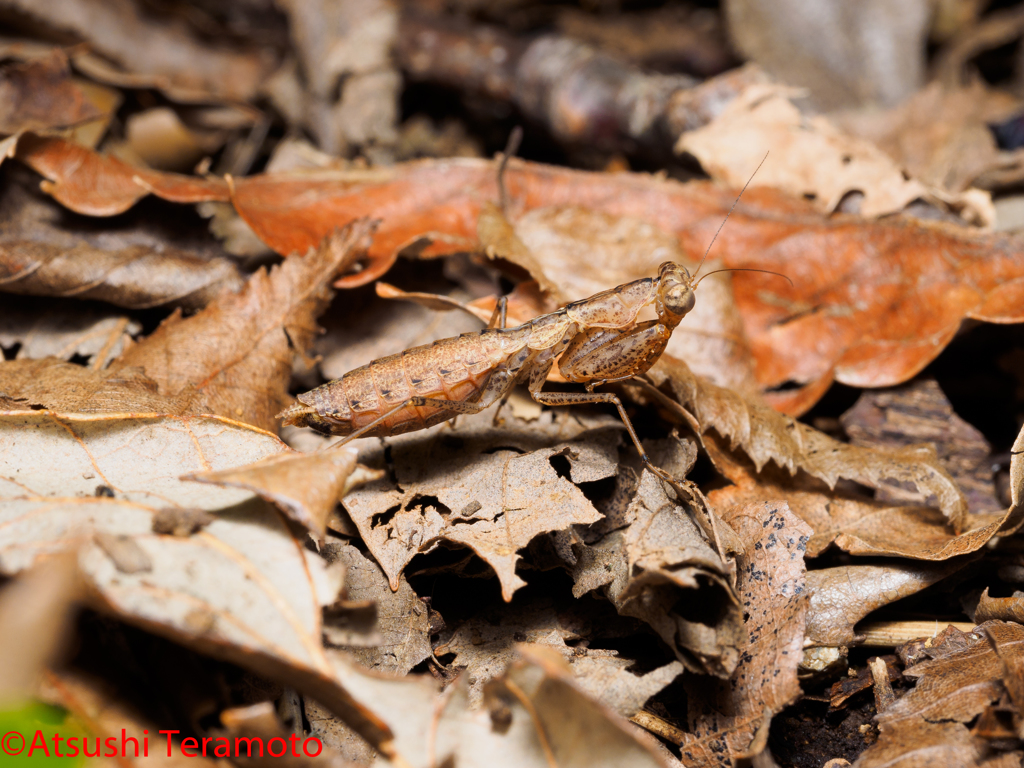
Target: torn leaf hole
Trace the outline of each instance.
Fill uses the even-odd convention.
[[[381,513],[374,514],[371,518],[371,527],[375,528],[389,525],[400,509],[400,505],[396,505]]]
[[[433,509],[443,515],[450,515],[451,511],[446,505],[442,504],[436,496],[416,494],[405,506],[405,511],[419,511],[420,515],[425,515],[428,510]]]
[[[565,449],[561,452],[553,455],[549,457],[549,462],[556,473],[559,477],[571,482],[571,464],[565,453],[569,449]]]

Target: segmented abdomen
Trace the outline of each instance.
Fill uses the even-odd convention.
[[[414,396],[451,401],[475,401],[492,373],[507,357],[508,331],[485,330],[413,348],[397,354],[378,359],[298,397],[299,401],[316,409],[319,414],[330,417],[333,434],[348,435]],[[444,408],[408,405],[392,414],[364,436],[388,436],[421,429],[451,418],[453,414]]]

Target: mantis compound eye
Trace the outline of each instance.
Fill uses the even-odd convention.
[[[662,300],[664,306],[667,311],[675,315],[681,316],[686,314],[693,309],[695,302],[695,294],[690,286],[683,284],[678,284],[670,287],[665,293]]]

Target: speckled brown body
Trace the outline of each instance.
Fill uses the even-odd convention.
[[[597,294],[514,328],[494,327],[417,347],[374,361],[337,379],[298,396],[298,403],[280,414],[285,423],[309,427],[326,434],[345,436],[389,436],[422,429],[450,419],[459,414],[477,412],[506,396],[518,378],[528,376],[530,394],[539,402],[550,405],[605,402],[615,404],[645,462],[646,456],[618,398],[614,394],[589,392],[594,385],[623,380],[646,372],[662,353],[674,328],[694,304],[693,281],[685,268],[667,261],[661,266],[658,277],[640,279]],[[542,387],[556,359],[566,380],[587,384],[588,393],[542,392]],[[639,311],[653,303],[658,319],[638,323]]]
[[[332,435],[348,435],[415,396],[448,401],[474,402],[480,395],[490,378],[509,359],[509,351],[523,348],[529,337],[529,327],[522,326],[512,329],[489,329],[442,340],[378,359],[299,396],[299,403],[315,410],[294,422]],[[422,429],[452,418],[455,414],[442,408],[410,405],[392,413],[363,436],[388,436]]]

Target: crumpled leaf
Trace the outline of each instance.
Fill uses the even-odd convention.
[[[966,518],[967,504],[960,489],[939,462],[930,447],[919,446],[893,451],[874,450],[842,443],[809,426],[759,403],[746,400],[737,394],[696,377],[682,361],[663,355],[650,374],[657,384],[667,380],[677,401],[696,418],[695,428],[703,434],[712,428],[730,441],[732,449],[740,448],[748,455],[759,473],[770,460],[793,475],[799,469],[833,487],[839,479],[848,479],[872,487],[883,487],[887,483],[911,483],[926,497],[933,496],[954,530],[959,532]]]
[[[67,215],[36,191],[29,189],[28,172],[18,168],[5,170],[6,182],[0,196],[0,292],[100,300],[123,307],[140,308],[169,304],[187,309],[200,309],[226,289],[238,289],[244,281],[236,264],[220,256],[215,244],[183,242],[173,222],[162,223],[144,215],[129,214],[131,222],[98,229]]]
[[[125,66],[129,71],[148,75],[146,88],[155,84],[173,97],[189,101],[201,101],[211,97],[244,100],[254,96],[267,72],[267,61],[255,50],[244,51],[209,40],[198,40],[183,21],[171,18],[150,18],[128,0],[11,0],[11,6],[54,32],[87,41],[90,48]],[[80,57],[76,57],[76,65],[80,65]]]
[[[611,477],[616,472],[619,429],[603,427],[588,432],[564,419],[548,421],[545,426],[535,423],[528,429],[501,430],[490,426],[493,414],[487,412],[461,419],[454,429],[444,423],[430,430],[387,439],[395,477],[350,492],[343,502],[365,543],[387,575],[393,589],[397,589],[399,574],[417,553],[430,551],[443,541],[470,548],[496,571],[506,602],[525,582],[514,573],[520,550],[539,534],[597,521],[601,515],[575,484]],[[361,455],[361,461],[372,466],[381,461],[382,449]],[[561,463],[568,463],[568,479],[561,474]]]
[[[729,569],[707,542],[687,510],[667,497],[661,481],[645,470],[626,514],[630,524],[623,530],[617,530],[582,550],[573,569],[575,597],[600,588],[621,614],[643,620],[653,628],[688,669],[724,677],[731,675],[740,659],[739,649],[746,635],[742,622],[742,611],[729,580]]]
[[[917,443],[934,444],[940,462],[963,490],[973,513],[1000,513],[1003,506],[996,497],[990,456],[991,448],[981,432],[958,416],[938,384],[932,379],[923,379],[888,390],[863,392],[853,407],[839,417],[843,428],[853,444],[883,448],[901,448]],[[875,500],[920,503],[924,500],[897,487],[887,487],[876,493]]]
[[[1024,592],[1017,590],[1009,597],[989,597],[989,590],[987,586],[981,595],[972,617],[979,624],[992,620],[1014,621],[1024,624]]]
[[[811,530],[781,502],[751,505],[730,511],[726,519],[747,547],[739,561],[737,588],[743,607],[748,638],[740,647],[740,660],[729,679],[712,683],[688,679],[690,732],[679,746],[685,766],[732,766],[735,758],[752,757],[764,750],[770,718],[802,693],[796,675],[804,641],[804,623],[808,610],[808,595],[805,586],[804,549]]]
[[[977,627],[970,635],[948,630],[949,642],[930,651],[932,657],[906,669],[903,675],[917,680],[915,687],[877,718],[880,723],[896,724],[905,720],[920,718],[932,722],[951,720],[967,723],[1005,692],[1009,693],[1018,707],[1024,706],[1024,702],[1018,699],[1021,693],[1020,674],[1024,664],[1024,627],[1016,623],[995,621]]]
[[[630,717],[642,708],[646,701],[673,681],[683,670],[682,663],[672,662],[642,674],[628,670],[635,662],[613,650],[586,647],[603,639],[626,636],[635,630],[632,620],[618,617],[606,603],[584,604],[552,600],[539,600],[527,605],[512,605],[478,614],[459,626],[449,637],[434,648],[435,658],[455,654],[449,666],[467,677],[469,704],[474,709],[483,703],[487,684],[502,674],[507,666],[515,660],[520,645],[542,646],[559,654],[570,666],[578,685],[592,697],[625,717]]]
[[[67,360],[77,356],[92,361],[92,368],[103,369],[112,360],[121,354],[133,335],[141,333],[142,327],[138,321],[94,305],[80,305],[73,307],[48,307],[44,312],[39,300],[7,298],[0,326],[0,346],[9,349],[18,344],[16,359],[39,359],[51,357]]]
[[[273,503],[292,519],[306,527],[321,539],[325,535],[328,516],[333,512],[356,466],[358,454],[352,446],[311,453],[289,451],[262,459],[254,463],[222,470],[189,475],[186,479],[229,487],[246,489]]]
[[[963,560],[949,562],[876,565],[849,565],[810,571],[806,574],[806,582],[810,597],[806,628],[807,644],[827,646],[849,645],[856,641],[855,625],[872,611],[897,600],[917,592],[939,581],[965,565]]]
[[[88,92],[71,78],[66,55],[56,48],[50,56],[21,63],[5,65],[0,71],[0,133],[15,134],[23,131],[44,130],[70,127],[104,117],[105,113],[90,100]]]
[[[291,375],[293,351],[305,352],[318,330],[315,320],[333,295],[327,285],[332,275],[352,259],[372,230],[372,225],[364,220],[331,235],[321,247],[302,258],[291,259],[267,272],[262,269],[251,276],[244,289],[236,294],[224,294],[197,314],[183,320],[179,311],[167,318],[154,333],[130,349],[109,368],[113,373],[134,367],[142,368],[161,394],[177,398],[190,390],[204,411],[224,415],[276,432],[278,425],[276,415],[292,401],[287,391]]]
[[[709,499],[716,508],[722,509],[775,498],[786,498],[792,509],[815,530],[807,546],[808,556],[816,557],[832,544],[854,555],[887,555],[923,560],[943,560],[977,551],[996,535],[1008,535],[1018,528],[1024,516],[1024,510],[1017,502],[1001,515],[967,515],[963,532],[958,535],[950,531],[946,521],[937,509],[915,505],[896,505],[880,502],[848,489],[829,490],[826,484],[802,474],[790,478],[784,471],[768,465],[758,473],[748,461],[740,459],[724,445],[725,440],[707,432],[702,439],[716,466],[734,485],[710,491]],[[1012,453],[1011,470],[1015,471],[1010,489],[1020,498],[1023,479],[1018,454]],[[1015,443],[1014,451],[1024,449],[1024,432]]]
[[[1012,184],[1021,178],[1024,152],[1000,150],[990,126],[1004,122],[1021,111],[1021,101],[1005,91],[988,88],[981,79],[973,79],[963,87],[952,87],[938,80],[932,82],[901,104],[886,112],[854,112],[836,115],[837,122],[847,132],[871,141],[916,179],[955,195],[973,185],[988,188]]]
[[[814,207],[824,213],[833,212],[848,193],[856,191],[864,195],[859,208],[861,215],[872,217],[898,212],[915,199],[943,199],[962,204],[966,202],[904,176],[902,169],[884,152],[868,141],[844,134],[824,116],[804,116],[789,98],[797,95],[793,88],[772,84],[758,84],[750,87],[733,99],[718,116],[706,126],[682,134],[674,149],[692,154],[712,177],[731,186],[740,187],[749,179],[752,186],[770,186],[813,200]],[[968,218],[990,225],[995,217],[990,199],[981,194],[982,208],[970,211]]]
[[[399,589],[393,592],[389,587],[388,580],[378,564],[364,555],[351,544],[332,541],[325,546],[324,555],[331,564],[342,564],[346,567],[342,594],[347,602],[374,602],[376,609],[376,629],[379,634],[377,642],[362,648],[352,648],[349,654],[361,664],[374,671],[397,675],[408,674],[412,668],[431,655],[429,612],[425,604],[402,576],[399,582]]]

